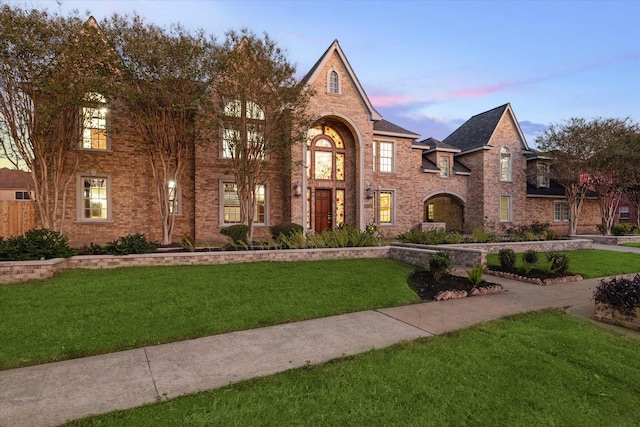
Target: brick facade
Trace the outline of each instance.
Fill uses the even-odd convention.
[[[371,104],[336,40],[303,80],[314,92],[308,111],[315,121],[310,125],[329,127],[339,134],[345,146],[338,151],[344,156],[344,179],[317,179],[311,173],[308,152],[316,153],[313,141],[301,141],[293,145],[291,152],[292,170],[283,174],[282,164],[289,164],[285,159],[274,156],[269,159],[269,173],[266,182],[266,223],[254,225],[254,238],[267,236],[270,226],[286,222],[308,225],[308,232],[317,231],[318,194],[329,191],[329,227],[339,223],[338,194],[344,194],[344,222],[360,228],[375,222],[384,235],[391,237],[418,227],[427,220],[446,223],[446,228],[469,232],[479,225],[497,232],[536,221],[553,223],[553,204],[551,199],[527,197],[527,176],[532,173],[526,157],[529,152],[510,105],[499,107],[499,119],[494,124],[489,138],[476,148],[429,148],[416,143],[418,135],[384,121]],[[127,133],[126,118],[119,117],[117,103],[111,106],[112,125],[109,149],[80,151],[80,173],[68,189],[64,231],[73,246],[105,243],[128,234],[143,233],[152,240],[162,239],[155,186],[146,156],[137,140]],[[223,158],[219,135],[208,140],[196,141],[194,157],[189,160],[183,181],[179,183],[180,209],[173,234],[173,241],[178,242],[186,235],[200,243],[211,243],[227,240],[220,232],[223,225],[223,185],[233,182],[229,160]],[[108,182],[109,218],[101,221],[81,221],[79,213],[82,209],[82,177],[106,178]],[[500,180],[500,148],[507,148],[510,154],[511,179]],[[389,169],[380,167],[380,145],[393,146]],[[510,196],[510,217],[508,221],[500,221],[500,196]],[[423,162],[438,166],[445,156],[451,167],[448,176],[442,176],[437,168],[426,169]],[[592,205],[588,202],[583,210],[583,218],[593,218]],[[329,76],[336,76],[339,90],[329,86]],[[433,219],[426,218],[430,203],[433,210]],[[589,219],[584,223],[589,232],[593,221]],[[562,235],[562,224],[553,224]],[[297,183],[300,195],[293,191]]]

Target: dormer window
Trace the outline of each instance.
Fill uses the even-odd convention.
[[[549,172],[549,168],[547,164],[539,164],[538,167],[538,180],[537,178],[539,188],[548,188],[549,186],[549,180],[548,176]]]
[[[328,75],[328,87],[327,89],[328,93],[337,94],[341,93],[340,92],[340,84],[339,77],[338,73],[334,70],[331,70]]]

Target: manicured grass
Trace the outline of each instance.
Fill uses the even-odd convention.
[[[620,246],[624,246],[631,247],[640,248],[640,243],[631,242],[629,243],[625,243]]]
[[[344,260],[288,263],[254,263],[229,265],[126,268],[103,270],[67,270],[49,280],[0,286],[0,369],[4,369],[109,352],[270,325],[363,310],[407,304],[420,301],[406,281],[415,267],[387,259]]]
[[[552,310],[511,317],[450,334],[370,352],[319,366],[311,366],[169,401],[74,422],[75,426],[326,426],[359,425],[466,426],[635,426],[640,418],[640,343],[632,338],[621,336],[560,311]]]
[[[610,276],[640,272],[640,254],[590,249],[588,250],[560,251],[569,257],[569,270],[574,273],[582,275],[586,279]],[[497,254],[491,254],[487,256],[487,264],[499,266],[500,262]],[[517,260],[516,267],[522,267],[522,254],[517,254]],[[540,253],[539,257],[541,261],[546,260],[546,253]]]

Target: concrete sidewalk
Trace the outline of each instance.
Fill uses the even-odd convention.
[[[565,308],[572,313],[589,318],[593,312],[592,294],[599,280],[589,280],[543,287],[495,277],[487,277],[488,281],[504,284],[505,293],[367,311],[220,335],[103,355],[0,372],[0,426],[54,426],[75,418],[129,408],[207,389],[212,389],[249,378],[268,375],[308,364],[318,364],[337,358],[391,345],[399,342],[437,335],[513,314],[553,307]],[[640,338],[640,333],[610,325],[598,323],[604,327],[617,330]]]

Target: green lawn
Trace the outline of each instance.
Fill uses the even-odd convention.
[[[407,284],[408,277],[415,267],[388,259],[346,260],[286,263],[255,263],[208,266],[134,267],[103,270],[68,270],[48,280],[0,286],[0,369],[5,369],[110,352],[216,334],[344,313],[413,303],[420,300]]]
[[[574,273],[580,274],[586,279],[610,276],[640,272],[640,254],[591,249],[589,250],[560,251],[569,257],[569,270]],[[499,266],[500,262],[497,254],[491,254],[487,256],[487,264]],[[522,267],[522,254],[517,254],[517,267]],[[540,253],[539,255],[540,261],[546,260],[546,254]]]
[[[365,426],[621,426],[636,426],[640,417],[640,341],[611,332],[589,322],[554,310],[511,317],[442,336],[373,351],[319,366],[311,366],[169,401],[73,422],[77,426]]]
[[[624,246],[631,247],[640,248],[640,243],[631,242],[629,243],[625,243],[620,246]]]

